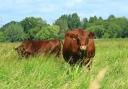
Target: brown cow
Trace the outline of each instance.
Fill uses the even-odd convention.
[[[94,57],[95,53],[95,47],[93,37],[94,37],[94,33],[92,32],[85,31],[81,29],[74,29],[74,30],[67,32],[65,35],[64,43],[63,48],[63,56],[66,62],[67,62],[71,65],[73,65],[77,63],[79,63],[87,65],[89,63],[90,59]],[[88,67],[90,66],[89,64]]]
[[[23,41],[21,45],[16,48],[16,49],[18,53],[19,54],[23,57],[29,57],[30,55],[34,56],[32,55],[38,54],[42,54],[40,53],[47,54],[54,54],[55,56],[59,56],[61,51],[61,41],[57,39],[52,39],[54,40],[31,40]]]

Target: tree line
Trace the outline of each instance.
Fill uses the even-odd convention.
[[[72,30],[75,28],[81,28],[85,30],[92,31],[90,32],[95,32],[96,38],[100,39],[101,38],[127,38],[128,36],[128,19],[124,17],[118,17],[118,18],[113,15],[110,15],[107,19],[103,19],[102,17],[93,16],[89,18],[84,18],[81,20],[77,13],[72,13],[74,14],[64,15],[60,16],[52,25],[48,24],[46,21],[41,18],[37,17],[27,17],[21,21],[20,22],[12,21],[4,25],[0,28],[0,40],[1,42],[6,41],[13,42],[27,40],[37,40],[46,39],[50,39],[54,38],[63,39],[64,37],[65,32]]]

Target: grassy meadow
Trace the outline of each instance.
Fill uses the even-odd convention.
[[[89,88],[90,86],[96,78],[98,74],[102,69],[106,70],[106,71],[105,75],[100,75],[105,77],[99,81],[100,85],[100,89],[128,89],[128,39],[113,39],[111,40],[95,40],[96,46],[96,54],[93,61],[92,68],[90,71],[85,67],[80,68],[77,66],[73,69],[64,61],[63,57],[57,58],[52,57],[54,56],[40,56],[32,57],[27,59],[23,58],[20,58],[14,49],[16,47],[20,44],[18,43],[0,43],[0,89],[98,89],[96,88]]]

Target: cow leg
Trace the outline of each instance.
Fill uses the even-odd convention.
[[[61,53],[61,47],[58,47],[57,51],[57,55],[55,56],[60,57]]]
[[[77,62],[77,64],[80,66],[78,67],[82,67],[83,63],[83,60],[81,59],[80,58]]]
[[[88,64],[87,63],[87,67],[90,71],[92,65],[92,61],[91,58]]]
[[[56,47],[54,51],[53,49],[53,53],[56,53],[56,55],[54,56],[59,57],[61,53],[60,54],[61,49],[58,47]]]
[[[28,58],[31,54],[32,53],[26,52],[25,57],[26,58]]]
[[[49,48],[50,52],[48,53],[53,54],[55,54],[55,57],[59,57],[60,55],[61,48],[60,48],[57,46],[53,46],[50,50]]]
[[[71,65],[74,63],[72,61],[73,59],[72,55],[69,59],[68,63]]]
[[[22,52],[22,57],[27,58],[31,55],[32,55],[32,52],[30,52],[25,50],[23,51]]]
[[[83,63],[83,61],[80,62],[80,67],[82,67]]]
[[[22,57],[27,58],[28,56],[29,55],[25,52],[23,52],[22,55]]]
[[[84,63],[87,67],[90,71],[90,65],[92,64],[92,60],[90,58],[86,58],[84,61]]]

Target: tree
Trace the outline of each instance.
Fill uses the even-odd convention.
[[[119,27],[120,25],[121,30],[120,31],[120,35],[119,36],[123,38],[126,37],[128,37],[128,22],[127,18],[123,17],[119,17],[121,18],[117,18],[112,21],[112,23],[114,23],[118,25]]]
[[[24,29],[24,31],[28,36],[29,38],[27,39],[35,39],[35,36],[38,31],[40,31],[43,26],[48,26],[48,25],[44,20],[43,22],[42,18],[28,17],[27,17],[20,22],[22,25]]]
[[[103,34],[104,34],[104,30],[105,30],[103,26],[101,25],[97,25],[99,26],[92,26],[89,28],[87,29],[90,31],[95,33],[95,37],[98,38],[102,38]]]
[[[111,15],[106,19],[104,19],[101,17],[94,16],[89,18],[90,19],[85,18],[84,17],[82,21],[80,21],[80,18],[77,13],[72,13],[74,14],[64,15],[60,16],[55,22],[53,25],[50,25],[45,22],[42,18],[36,17],[27,17],[20,22],[18,22],[12,21],[4,25],[0,28],[0,41],[10,41],[12,42],[17,41],[21,41],[27,39],[32,39],[30,40],[37,39],[47,39],[56,38],[63,39],[65,34],[68,30],[72,30],[75,28],[82,28],[90,31],[95,32],[96,38],[117,38],[121,37],[124,38],[128,37],[128,19],[124,17],[118,17],[118,18],[113,15]]]
[[[29,35],[29,39],[36,39],[36,34],[40,31],[42,27],[35,27],[30,29],[29,29],[27,33]]]
[[[88,21],[87,18],[84,18],[82,22],[81,23],[83,29],[86,29],[88,25]]]
[[[36,35],[36,39],[47,39],[58,38],[59,28],[58,26],[52,25],[54,26],[50,26],[42,27],[41,29]]]
[[[54,24],[59,26],[60,28],[60,32],[58,33],[63,34],[65,32],[69,29],[68,26],[68,16],[67,15],[63,15],[58,19],[56,20]]]
[[[4,42],[5,41],[5,37],[3,32],[0,32],[0,42]]]
[[[3,33],[4,31],[5,38],[6,40],[11,42],[25,40],[23,39],[27,39],[27,36],[24,32],[24,30],[21,24],[17,22],[14,21],[10,22],[7,26],[6,24],[6,28],[5,26]]]
[[[97,17],[95,15],[94,17],[90,17],[89,19],[89,23],[93,23],[97,21]]]
[[[110,23],[106,23],[108,24],[105,26],[105,29],[103,37],[106,38],[115,38],[119,37],[120,32],[121,30],[120,26],[117,26],[119,25],[112,23],[114,24]]]
[[[116,17],[114,15],[110,15],[108,18],[108,20],[114,20]]]
[[[100,19],[98,20],[103,21],[103,18],[101,17],[98,18]]]
[[[45,26],[48,24],[40,18],[31,17],[27,17],[21,21],[22,26],[24,27],[24,30],[27,34],[28,30],[29,30],[36,27],[42,28],[40,27]]]
[[[124,27],[120,32],[120,37],[124,38],[127,37],[128,37],[128,20],[127,20]]]
[[[99,18],[95,16],[94,17],[90,17],[89,19],[89,23],[88,21],[87,26],[88,28],[92,26],[103,25],[104,23],[104,22],[100,16]]]
[[[78,13],[73,13],[73,14],[68,16],[68,25],[69,29],[78,28],[80,28],[81,25],[80,18],[77,14]]]

